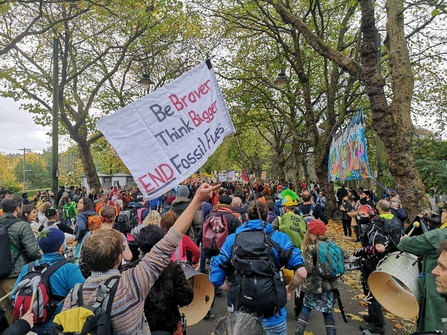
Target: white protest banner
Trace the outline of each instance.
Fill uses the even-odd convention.
[[[136,183],[146,199],[153,199],[175,187],[199,169],[215,151],[222,142],[225,136],[235,131],[222,94],[210,61],[208,60],[179,77],[174,81],[97,122],[97,126],[116,151],[133,176]]]

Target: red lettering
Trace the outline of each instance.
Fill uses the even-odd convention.
[[[160,183],[159,185],[158,181],[163,185],[166,181],[163,177],[160,172],[157,168],[155,168],[154,172],[158,174],[157,175],[151,174],[153,173],[148,173],[149,176],[156,185],[158,189],[160,187]]]
[[[148,175],[146,174],[138,178],[139,181],[144,190],[148,193],[153,192],[151,191],[155,190],[155,187],[149,188],[153,185],[150,183],[148,183],[144,182],[144,178],[148,177]]]
[[[178,111],[180,111],[187,107],[188,107],[188,103],[193,104],[200,100],[202,96],[210,92],[211,89],[209,85],[210,85],[211,80],[207,80],[206,82],[200,85],[197,89],[198,90],[193,90],[188,93],[182,97],[179,97],[175,94],[170,95],[169,98],[174,106],[177,110]]]
[[[169,98],[174,105],[177,110],[177,111],[181,111],[185,107],[183,104],[179,99],[176,94],[173,94],[169,96]]]
[[[164,176],[165,180],[168,181],[174,177],[174,170],[167,164],[161,164],[159,167],[159,168],[161,172]],[[168,177],[167,172],[171,174]],[[162,168],[166,168],[167,170],[167,171],[164,169]]]

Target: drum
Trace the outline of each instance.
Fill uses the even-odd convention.
[[[209,280],[209,276],[197,271],[188,264],[184,263],[179,263],[184,271],[186,277],[190,282],[194,292],[194,299],[190,304],[179,309],[180,313],[184,313],[186,317],[187,326],[191,326],[196,324],[204,318],[208,312],[214,299],[214,285]]]
[[[419,283],[418,285],[419,267],[418,260],[415,255],[405,252],[393,252],[384,258],[378,265],[375,271],[368,277],[368,285],[372,294],[380,304],[393,314],[403,318],[411,318],[417,316],[419,312],[419,308],[418,301],[420,296]]]

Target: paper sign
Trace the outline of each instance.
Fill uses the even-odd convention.
[[[98,127],[108,141],[114,148],[133,176],[136,183],[147,200],[156,198],[175,187],[199,169],[215,151],[222,142],[225,136],[235,131],[213,69],[210,62],[206,61],[183,75],[174,81],[97,122]]]

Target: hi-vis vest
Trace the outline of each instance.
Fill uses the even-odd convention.
[[[279,224],[279,231],[285,233],[290,237],[291,241],[294,245],[296,247],[300,248],[304,238],[305,233],[307,229],[307,225],[303,218],[299,215],[292,212],[289,212],[284,214],[280,219],[278,216]]]

